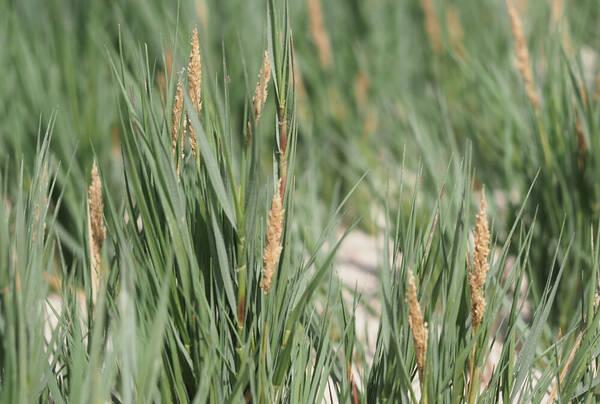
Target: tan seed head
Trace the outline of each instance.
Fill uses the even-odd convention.
[[[103,222],[103,213],[102,184],[98,172],[96,161],[94,159],[92,170],[92,181],[88,193],[87,207],[88,223],[88,236],[89,244],[92,292],[93,300],[95,301],[99,284],[98,278],[99,274],[102,247],[106,236],[106,229]]]
[[[311,36],[317,48],[319,59],[323,68],[327,70],[331,67],[332,61],[332,57],[329,38],[324,26],[323,17],[320,0],[308,0],[308,11],[309,15]]]
[[[432,49],[435,53],[439,53],[442,49],[442,45],[440,25],[438,18],[436,13],[435,6],[432,0],[422,0],[420,1],[425,20],[425,29]]]
[[[424,382],[424,372],[427,348],[428,328],[427,323],[425,323],[421,309],[417,297],[417,291],[413,274],[411,270],[408,270],[408,294],[407,298],[409,305],[409,325],[413,335],[413,340],[417,364],[417,368],[421,385],[422,386]]]
[[[195,27],[192,34],[191,49],[188,67],[189,85],[189,93],[195,112],[199,115],[202,108],[201,89],[202,75],[200,49],[197,26]],[[196,139],[193,127],[190,124],[190,139],[189,137],[191,151],[193,156],[196,156]]]
[[[515,45],[515,52],[517,64],[517,67],[522,77],[527,95],[533,107],[537,109],[539,106],[539,101],[535,91],[535,87],[533,77],[531,66],[531,62],[527,46],[527,42],[523,33],[523,29],[520,17],[516,9],[510,0],[506,0],[507,9],[509,14],[512,29],[512,33]]]
[[[552,3],[552,14],[551,12],[552,17],[552,21],[555,25],[556,24],[560,21],[563,15],[563,0],[553,0]]]
[[[172,113],[172,125],[171,129],[172,141],[172,150],[174,155],[176,155],[179,136],[179,130],[183,108],[183,84],[181,80],[179,80],[174,101]],[[186,127],[186,122],[184,117],[184,124],[182,130],[182,136],[185,137]]]
[[[477,330],[482,320],[486,305],[483,288],[486,281],[487,273],[489,269],[488,257],[489,253],[490,235],[488,224],[487,210],[487,206],[485,198],[485,188],[483,187],[481,193],[480,210],[476,217],[475,238],[475,248],[473,254],[473,265],[469,267],[469,271],[468,275],[471,295],[471,306],[472,322],[474,330]]]
[[[285,210],[283,209],[281,195],[280,197],[281,180],[279,180],[272,201],[272,205],[269,213],[267,231],[267,244],[264,251],[263,258],[263,262],[262,279],[259,286],[265,291],[263,292],[268,293],[271,287],[273,277],[277,268],[282,250],[281,241],[283,233],[284,219]]]
[[[268,92],[268,84],[270,80],[271,73],[270,66],[269,53],[265,49],[262,66],[259,73],[258,80],[255,91],[252,101],[255,120],[255,124],[257,123],[262,113],[263,108],[267,98]]]
[[[191,49],[188,66],[189,84],[189,94],[196,113],[200,112],[202,108],[201,91],[202,74],[201,65],[200,47],[197,27],[195,27],[192,34]]]

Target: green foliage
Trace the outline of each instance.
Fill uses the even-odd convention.
[[[286,2],[282,1],[81,2],[72,0],[26,1],[0,0],[0,111],[0,311],[0,402],[258,402],[544,402],[554,393],[558,401],[593,402],[598,398],[599,315],[598,304],[599,220],[598,105],[594,95],[596,64],[585,55],[598,47],[594,2],[587,0],[576,7],[566,5],[558,23],[546,2],[532,3],[521,11],[540,107],[531,106],[513,60],[514,44],[504,2],[432,1],[442,48],[432,49],[421,1]],[[339,245],[358,226],[380,237],[378,297],[361,295],[340,280]],[[474,201],[483,183],[487,186],[492,238],[484,320],[476,330],[471,323],[471,299],[468,276],[476,211]],[[99,292],[95,293],[87,190],[94,158],[100,167],[106,235],[99,266]],[[281,255],[269,293],[260,289],[271,202],[282,179],[284,219]],[[420,308],[429,327],[424,379],[419,381],[407,299],[407,271],[415,273]],[[202,61],[202,111],[195,110],[188,94],[188,59],[192,27],[199,26]],[[267,101],[259,121],[254,115],[254,84],[266,49],[272,73]],[[359,337],[357,309],[366,309],[380,321],[374,347]],[[183,120],[173,151],[173,105],[178,81],[184,83]],[[331,54],[326,64],[318,37],[326,35]],[[450,14],[457,16],[463,35],[458,35]],[[322,12],[322,29],[315,14],[315,3]]]

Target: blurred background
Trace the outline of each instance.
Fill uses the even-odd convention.
[[[422,221],[436,205],[443,186],[452,184],[466,158],[472,163],[476,188],[487,186],[494,236],[502,242],[525,201],[524,222],[536,224],[529,269],[533,300],[540,298],[555,249],[571,248],[567,273],[561,285],[552,321],[564,327],[569,321],[568,312],[578,305],[578,294],[592,270],[590,229],[598,224],[600,185],[598,84],[600,32],[597,22],[599,10],[594,0],[580,0],[576,5],[558,0],[518,0],[510,3],[520,18],[521,39],[504,1],[368,0],[321,1],[305,0],[289,2],[294,49],[296,96],[299,128],[297,166],[297,214],[306,224],[305,238],[317,237],[309,230],[321,228],[331,208],[367,172],[349,204],[350,217],[361,218],[361,231],[373,238],[379,231],[388,211],[403,213],[409,201],[398,199],[402,168],[404,182],[420,187],[418,206]],[[64,194],[56,225],[66,256],[84,256],[77,240],[84,231],[85,197],[93,155],[97,156],[107,186],[119,200],[121,173],[119,90],[109,58],[118,59],[120,45],[138,52],[121,54],[130,71],[141,71],[138,60],[145,60],[154,77],[154,94],[160,96],[166,110],[179,73],[186,66],[191,30],[198,26],[205,81],[229,81],[232,122],[243,122],[244,106],[253,89],[269,35],[266,2],[242,0],[118,1],[38,0],[0,0],[0,167],[5,178],[15,178],[22,165],[25,171],[32,167],[37,143],[48,126],[52,126],[51,157],[61,164],[55,195]],[[263,124],[255,138],[267,148],[266,135],[274,129]],[[530,82],[523,73],[523,40],[532,74]],[[275,106],[271,99],[266,106],[273,113]],[[270,171],[273,163],[268,159],[263,165]],[[16,182],[6,181],[6,188],[16,187]],[[241,136],[243,127],[231,128]]]

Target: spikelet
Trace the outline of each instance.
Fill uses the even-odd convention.
[[[206,0],[196,0],[195,5],[196,3],[196,10],[202,24],[202,25],[204,32],[206,32],[208,19],[207,17],[208,13],[207,11]]]
[[[87,215],[88,217],[88,234],[90,258],[92,297],[94,303],[97,296],[99,284],[99,275],[102,245],[106,237],[106,229],[103,222],[102,184],[98,172],[96,161],[94,160],[91,173],[92,177],[92,181],[88,193]]]
[[[489,253],[490,235],[488,226],[487,207],[485,197],[485,187],[482,186],[480,206],[480,210],[476,217],[475,238],[475,248],[473,254],[473,265],[469,267],[469,271],[468,275],[471,295],[471,309],[473,330],[477,330],[482,320],[486,305],[483,289],[489,268],[488,257]]]
[[[263,258],[263,262],[262,279],[259,286],[265,291],[263,292],[268,293],[271,287],[272,280],[276,270],[282,250],[281,241],[283,232],[284,218],[285,211],[282,205],[282,200],[280,195],[281,183],[280,179],[273,197],[272,204],[269,214],[267,230],[267,244],[264,251]]]
[[[166,75],[169,79],[171,78],[173,63],[173,59],[171,51],[167,50],[165,53],[165,61]]]
[[[527,46],[526,38],[524,36],[521,20],[517,11],[511,1],[512,0],[506,0],[506,4],[510,19],[512,28],[512,33],[515,44],[515,50],[517,65],[519,71],[522,77],[527,95],[533,107],[537,109],[539,106],[539,101],[537,96],[535,90],[530,58]]]
[[[199,40],[197,27],[195,27],[192,34],[190,58],[189,59],[188,67],[189,83],[189,94],[196,113],[200,112],[202,108],[201,93],[201,86],[202,78],[201,61]]]
[[[416,284],[415,286],[414,275],[410,269],[408,272],[408,294],[407,298],[409,305],[409,325],[412,332],[418,373],[421,386],[423,386],[424,380],[424,370],[426,357],[427,347],[428,327],[424,320],[420,306],[417,297]]]
[[[202,108],[201,89],[202,75],[200,49],[197,26],[195,27],[192,34],[191,45],[191,49],[188,66],[189,86],[189,96],[195,111],[199,115]],[[189,137],[191,151],[193,156],[196,156],[196,139],[193,127],[190,124],[190,139]]]
[[[181,80],[178,80],[177,88],[172,111],[172,125],[171,130],[172,142],[172,146],[173,154],[175,155],[177,151],[177,145],[179,137],[179,130],[183,108],[183,84]],[[182,129],[183,131],[182,136],[185,137],[186,125],[185,126],[186,121],[184,116],[184,124]]]
[[[435,10],[435,6],[432,0],[422,0],[420,1],[425,20],[425,29],[432,49],[435,53],[439,53],[442,49],[442,44],[440,32],[440,24],[437,16]]]
[[[183,121],[181,137],[179,137],[179,130],[183,109],[183,84],[180,79],[178,82],[176,94],[173,106],[171,134],[172,136],[172,152],[175,157],[177,154],[178,139],[181,143],[181,158],[177,157],[177,176],[180,177],[180,170],[181,160],[184,156],[183,152],[184,148],[184,141],[186,136],[187,120],[187,116],[183,113]]]
[[[180,138],[180,150],[181,152],[177,167],[177,172],[178,178],[180,175],[180,166],[185,156],[184,149],[185,146],[186,130],[184,130],[182,135]],[[188,124],[187,114],[183,114],[183,128],[187,128]]]
[[[311,36],[317,48],[320,62],[323,68],[328,71],[331,66],[332,62],[332,57],[329,39],[328,35],[324,27],[323,17],[320,0],[308,0],[308,8]]]
[[[552,3],[551,13],[552,19],[553,24],[557,24],[562,19],[563,13],[563,0],[553,0]]]
[[[189,136],[190,147],[192,155],[192,156],[196,157],[197,149],[197,141],[193,127],[190,120],[189,130],[190,132]],[[184,123],[187,123],[185,119],[187,117],[184,117]]]
[[[258,80],[252,100],[255,120],[255,126],[258,121],[262,113],[263,107],[266,101],[268,93],[267,90],[271,75],[269,55],[268,51],[265,50],[262,65],[259,73]]]

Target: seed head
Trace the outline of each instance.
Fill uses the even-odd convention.
[[[324,27],[323,17],[320,0],[308,0],[308,8],[311,34],[313,41],[316,45],[322,67],[327,70],[331,67],[332,61],[331,49],[328,35]]]
[[[417,292],[413,274],[410,269],[408,272],[408,294],[407,298],[409,305],[409,325],[413,335],[413,340],[417,364],[417,368],[421,385],[422,386],[424,382],[424,371],[427,348],[428,326],[424,321],[420,306],[417,297]]]
[[[425,20],[425,29],[432,49],[435,53],[439,53],[442,49],[442,44],[440,32],[440,24],[435,10],[435,6],[432,0],[422,0],[420,1]]]
[[[170,50],[167,50],[165,53],[165,63],[166,75],[170,80],[172,71],[173,63],[173,59],[172,54]]]
[[[551,12],[552,18],[552,22],[555,24],[559,23],[563,15],[563,0],[553,0],[552,3],[552,14]]]
[[[195,27],[192,34],[191,49],[188,67],[189,83],[189,93],[195,112],[199,115],[202,109],[201,90],[202,75],[200,49],[197,26]],[[193,156],[196,156],[196,139],[193,127],[190,124],[190,139],[189,137],[191,151]]]
[[[90,256],[90,262],[92,286],[92,296],[95,301],[98,288],[98,274],[100,267],[101,251],[106,235],[106,229],[103,222],[102,184],[98,172],[96,161],[94,159],[92,170],[92,181],[88,193],[88,204],[87,208],[88,222],[88,233]]]
[[[202,108],[201,93],[201,85],[202,79],[201,62],[200,49],[197,26],[195,27],[192,34],[191,46],[191,50],[188,67],[189,81],[189,94],[196,113],[200,113]]]
[[[506,0],[506,4],[510,19],[512,28],[512,33],[515,44],[515,51],[517,63],[517,67],[522,77],[527,95],[533,107],[537,109],[539,106],[539,101],[537,96],[535,90],[530,58],[525,37],[523,31],[521,20],[517,11],[511,1],[512,0]]]
[[[260,283],[260,287],[267,293],[269,292],[274,274],[276,270],[282,250],[281,242],[283,231],[285,209],[283,209],[281,195],[280,197],[281,180],[279,180],[277,187],[272,200],[272,205],[269,214],[267,230],[267,244],[264,251],[263,258],[263,267],[262,274],[263,278]]]
[[[89,188],[88,203],[90,207],[92,235],[96,245],[101,248],[106,235],[106,230],[103,223],[103,211],[102,188],[102,183],[99,176],[96,160],[94,160],[91,173],[92,175],[92,182]]]
[[[207,11],[206,0],[196,0],[196,10],[202,24],[204,32],[205,31],[206,33],[207,23],[207,16],[208,12]]]
[[[259,73],[257,85],[256,86],[254,95],[252,100],[255,119],[255,125],[259,119],[262,112],[263,107],[266,101],[268,93],[267,92],[268,84],[270,80],[271,73],[270,68],[269,53],[265,49],[262,66]]]
[[[488,226],[487,207],[485,197],[485,188],[483,187],[481,193],[480,210],[476,217],[475,238],[475,248],[473,254],[473,265],[469,267],[469,271],[468,275],[471,295],[471,306],[472,322],[474,330],[477,330],[482,320],[486,305],[483,289],[489,268],[488,257],[489,253],[490,235]]]
[[[173,154],[175,155],[177,151],[177,147],[179,136],[179,130],[183,108],[183,84],[181,80],[179,80],[177,86],[176,95],[174,101],[172,113],[172,125],[171,129]],[[185,138],[186,126],[186,121],[184,116],[184,124],[182,130],[182,137]]]

